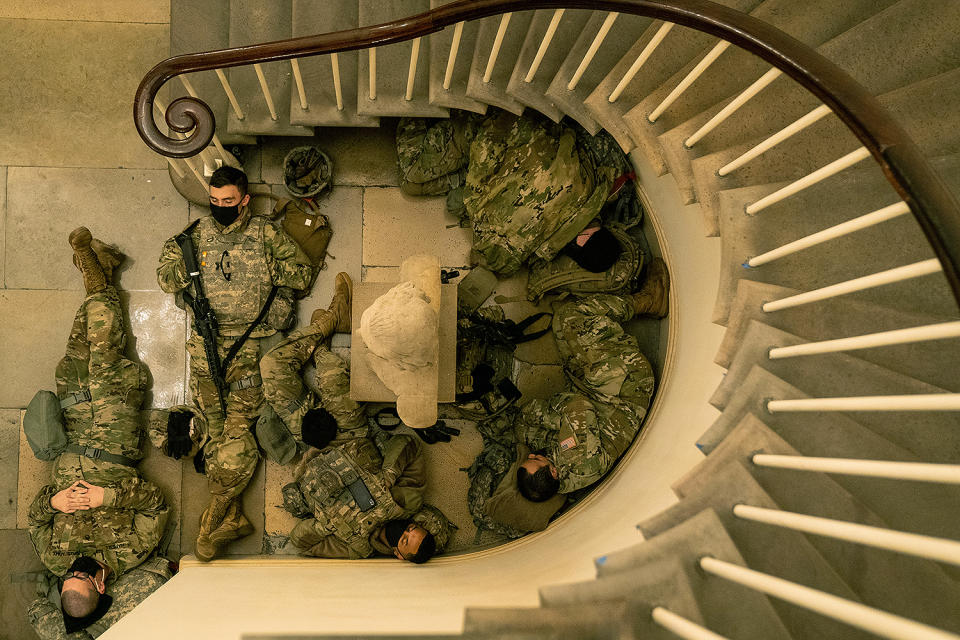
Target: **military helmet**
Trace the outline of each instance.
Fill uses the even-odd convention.
[[[332,181],[333,166],[329,156],[319,149],[313,146],[299,146],[288,152],[283,161],[284,183],[286,189],[293,196],[299,198],[307,198],[316,196],[331,185]]]

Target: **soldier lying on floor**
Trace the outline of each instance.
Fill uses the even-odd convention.
[[[294,482],[284,487],[285,507],[301,519],[289,536],[292,543],[306,555],[331,558],[365,558],[375,554],[388,555],[420,564],[446,547],[452,526],[440,511],[422,501],[426,480],[426,465],[419,440],[407,434],[393,435],[378,447],[369,436],[370,429],[365,408],[349,398],[349,376],[343,361],[329,350],[329,337],[335,332],[350,332],[352,283],[345,272],[336,277],[336,290],[328,310],[315,310],[309,326],[296,330],[264,356],[260,363],[266,400],[303,443],[312,447],[297,466]],[[302,381],[302,368],[312,359],[315,365],[317,394],[307,388]]]
[[[137,474],[141,432],[139,413],[146,376],[141,366],[124,357],[125,335],[117,291],[110,283],[114,269],[124,257],[117,249],[93,239],[87,229],[81,226],[69,235],[75,263],[82,273],[86,296],[77,313],[63,358],[56,368],[57,395],[40,391],[31,403],[24,420],[24,429],[36,454],[43,459],[55,459],[52,483],[42,488],[29,509],[30,536],[41,561],[60,580],[59,596],[66,633],[79,630],[106,616],[111,606],[111,584],[149,558],[161,539],[169,511],[160,489]]]

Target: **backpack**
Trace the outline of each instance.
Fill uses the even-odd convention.
[[[594,293],[620,293],[634,289],[644,266],[644,254],[637,241],[630,236],[622,225],[610,224],[606,226],[617,239],[623,249],[617,262],[607,271],[595,273],[582,268],[570,257],[562,254],[550,261],[537,260],[531,264],[527,287],[527,298],[532,301],[537,301],[544,295],[553,291],[581,294]]]
[[[512,438],[492,439],[484,437],[484,446],[470,467],[466,469],[470,482],[467,499],[468,509],[477,528],[477,542],[485,529],[509,538],[519,538],[527,533],[493,520],[486,512],[486,504],[516,460],[517,454],[516,444]]]
[[[52,391],[41,390],[37,392],[27,407],[23,420],[24,433],[32,450],[37,458],[41,460],[55,460],[60,454],[64,452],[68,444],[68,440],[64,427],[60,400]]]
[[[316,205],[311,200],[293,200],[285,198],[277,201],[274,207],[273,214],[274,220],[282,216],[281,227],[297,243],[310,259],[313,264],[313,276],[309,285],[303,292],[304,297],[311,290],[319,271],[325,268],[325,258],[327,254],[327,248],[332,237],[332,230],[330,226],[328,217],[318,212]]]

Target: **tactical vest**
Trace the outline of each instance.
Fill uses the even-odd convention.
[[[204,290],[224,335],[240,335],[246,327],[256,319],[272,288],[272,280],[264,246],[264,228],[268,221],[263,216],[252,216],[243,228],[228,234],[221,233],[212,217],[207,216],[200,219],[196,227],[195,244]]]
[[[578,294],[595,293],[619,293],[632,290],[636,285],[644,264],[644,256],[635,240],[628,235],[624,227],[614,224],[606,226],[622,246],[622,251],[618,261],[607,271],[594,273],[582,268],[569,256],[561,255],[550,261],[537,260],[530,267],[527,289],[527,298],[532,301],[537,301],[545,294],[552,291],[560,291]]]
[[[388,520],[405,517],[406,511],[395,502],[389,490],[384,484],[379,474],[382,459],[373,442],[363,438],[325,449],[309,462],[299,483],[301,491],[319,526],[349,546],[354,556],[361,558],[368,557],[375,552],[369,541],[370,535]],[[361,480],[375,502],[372,507],[362,510],[350,489],[351,484]]]

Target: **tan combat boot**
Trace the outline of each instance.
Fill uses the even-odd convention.
[[[665,317],[668,312],[669,274],[662,258],[655,258],[649,267],[646,279],[641,289],[631,295],[635,316],[645,316],[659,318]]]
[[[218,527],[208,534],[203,534],[203,527],[201,523],[201,533],[196,540],[194,552],[198,560],[205,562],[209,562],[219,555],[225,545],[230,542],[250,535],[254,532],[254,528],[247,518],[243,515],[238,505],[238,499],[233,499],[230,504],[222,521]]]
[[[311,315],[311,323],[319,325],[324,335],[328,336],[338,332],[343,333],[350,333],[352,329],[351,318],[352,296],[352,281],[346,272],[337,273],[335,284],[335,292],[327,309],[318,309]]]
[[[120,266],[126,258],[125,254],[119,250],[116,246],[105,243],[95,238],[91,242],[91,247],[97,257],[103,270],[107,284],[115,284],[113,277],[116,268]]]
[[[106,288],[108,283],[100,263],[95,253],[91,247],[92,235],[86,227],[80,226],[69,234],[69,242],[74,251],[74,262],[83,275],[84,288],[88,295],[102,291]]]

